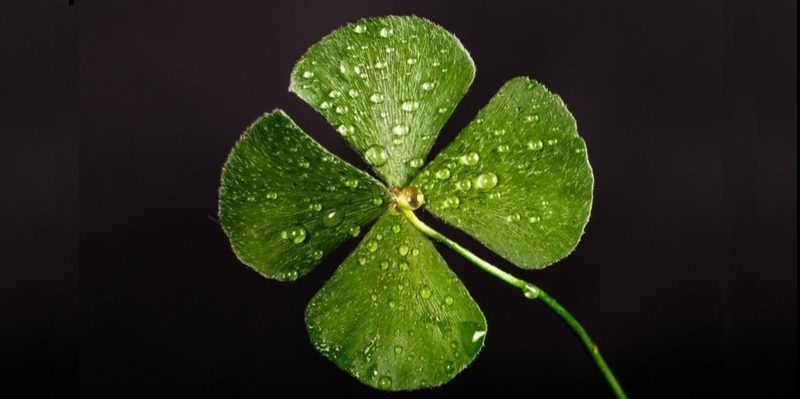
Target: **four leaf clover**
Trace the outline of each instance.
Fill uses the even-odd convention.
[[[476,67],[457,37],[421,17],[387,17],[364,19],[336,30],[306,51],[292,72],[290,90],[320,112],[365,160],[381,180],[351,166],[320,146],[279,109],[262,117],[247,128],[224,165],[220,190],[219,219],[239,259],[266,277],[289,282],[307,273],[345,240],[359,236],[374,222],[357,247],[307,305],[305,318],[311,341],[320,353],[364,383],[383,390],[409,390],[442,385],[468,366],[483,346],[488,326],[481,310],[424,233],[403,214],[422,205],[436,217],[464,231],[521,268],[541,269],[565,257],[577,244],[590,214],[594,181],[583,141],[577,134],[575,121],[560,98],[527,77],[508,81],[457,138],[425,166],[424,161],[438,133],[472,83]]]

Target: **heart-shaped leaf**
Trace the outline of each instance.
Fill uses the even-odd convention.
[[[309,271],[325,256],[350,236],[358,236],[362,226],[372,221],[385,211],[388,199],[385,188],[372,177],[346,163],[326,150],[296,126],[290,118],[278,110],[260,118],[247,129],[231,152],[223,168],[219,207],[220,223],[230,239],[232,247],[239,259],[266,277],[287,281],[293,280]]]
[[[474,77],[475,67],[468,53],[453,35],[432,22],[420,17],[386,17],[365,19],[338,29],[310,48],[297,63],[291,75],[290,89],[324,116],[349,142],[389,185],[403,187],[421,166],[439,131],[469,87]]]
[[[587,224],[592,202],[593,177],[584,142],[578,135],[575,121],[561,99],[536,82],[525,78],[515,78],[505,84],[477,116],[415,179],[413,184],[421,187],[428,201],[426,209],[438,217],[469,233],[494,251],[523,268],[543,268],[564,257],[575,248]]]
[[[447,266],[430,241],[412,226],[401,214],[391,211],[380,218],[361,243],[310,302],[306,311],[306,321],[312,343],[326,357],[364,383],[383,390],[407,390],[438,386],[450,380],[470,363],[481,349],[486,332],[486,323],[482,312],[456,276]]]

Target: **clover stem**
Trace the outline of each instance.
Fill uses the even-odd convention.
[[[580,340],[613,391],[618,398],[627,398],[622,388],[603,358],[597,346],[592,340],[586,331],[576,319],[551,296],[536,286],[514,276],[491,264],[429,226],[419,219],[411,209],[401,204],[397,207],[416,228],[432,239],[448,247],[481,269],[522,291],[525,297],[532,299],[539,299],[552,311],[556,314],[570,327]]]

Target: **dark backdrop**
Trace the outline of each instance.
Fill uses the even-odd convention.
[[[335,28],[365,16],[410,13],[429,18],[457,35],[476,60],[477,79],[436,142],[434,154],[454,137],[507,79],[521,74],[533,77],[564,97],[587,143],[596,179],[594,210],[583,241],[571,256],[545,271],[515,271],[552,293],[585,324],[632,397],[796,396],[796,2],[656,1],[652,2],[476,1],[429,2],[191,1],[80,1],[72,8],[64,2],[43,2],[3,16],[5,31],[17,44],[20,71],[7,94],[20,94],[39,113],[58,98],[79,102],[79,108],[41,123],[36,113],[11,112],[43,146],[10,140],[8,165],[55,156],[40,172],[51,178],[39,184],[48,211],[59,217],[59,246],[40,247],[8,264],[2,291],[0,396],[64,395],[78,388],[85,397],[113,397],[152,394],[179,396],[303,397],[328,394],[356,397],[379,396],[317,354],[308,341],[303,321],[304,305],[357,243],[349,242],[308,276],[290,285],[264,279],[237,261],[215,219],[220,168],[241,131],[260,114],[280,106],[325,147],[361,167],[365,166],[332,128],[307,105],[287,91],[290,69],[305,49]],[[577,341],[554,315],[445,250],[441,251],[483,309],[491,326],[485,348],[472,365],[443,388],[394,396],[457,397],[484,392],[506,397],[610,397],[610,392]],[[17,221],[48,229],[31,202],[20,199],[14,204]],[[508,271],[515,267],[451,229],[432,222]],[[73,258],[80,241],[79,310]],[[32,228],[36,241],[49,237]]]

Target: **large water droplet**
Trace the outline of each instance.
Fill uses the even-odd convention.
[[[459,159],[462,164],[471,166],[476,164],[479,162],[480,158],[479,154],[475,152],[470,152],[470,153],[462,155]]]
[[[539,289],[533,285],[527,284],[522,290],[525,297],[531,299],[535,299],[538,297],[539,293]]]
[[[488,190],[494,188],[498,183],[498,178],[495,174],[490,172],[486,172],[481,174],[477,177],[475,187],[481,190]]]
[[[388,158],[388,154],[382,146],[376,145],[375,146],[369,147],[365,153],[365,159],[368,164],[375,166],[379,166],[383,165],[387,162]]]
[[[403,244],[398,247],[398,253],[402,256],[406,256],[409,252],[409,246],[405,244]]]
[[[467,357],[474,357],[480,349],[485,338],[486,331],[482,323],[472,322],[463,322],[459,324],[459,338],[462,347]]]
[[[307,232],[306,229],[299,225],[295,225],[288,228],[280,232],[281,238],[288,240],[295,243],[295,244],[299,244],[305,241],[307,236]]]
[[[371,252],[375,252],[378,248],[378,244],[377,241],[373,240],[370,240],[367,245],[367,249]]]
[[[388,376],[383,376],[379,378],[378,383],[379,387],[384,390],[389,389],[392,385],[392,379]]]
[[[343,213],[335,210],[329,210],[324,213],[322,222],[324,226],[329,227],[334,227],[338,225],[343,221],[344,217]]]

